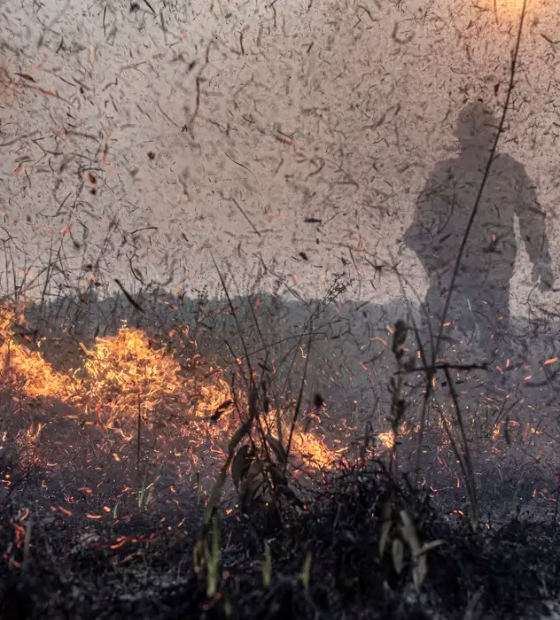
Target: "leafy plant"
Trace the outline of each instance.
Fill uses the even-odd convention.
[[[391,555],[394,569],[400,575],[405,567],[406,553],[407,548],[411,564],[412,579],[416,591],[419,592],[423,582],[428,573],[427,558],[427,553],[443,544],[442,539],[426,543],[421,542],[414,523],[407,510],[403,508],[398,508],[391,498],[384,502],[381,512],[383,519],[379,544],[379,558],[383,557],[390,541],[391,545]]]
[[[267,591],[270,587],[272,574],[272,560],[270,546],[268,542],[269,541],[265,541],[265,551],[264,556],[261,562],[261,568],[263,580],[263,584]]]
[[[216,515],[213,520],[213,524],[210,536],[210,544],[206,538],[202,538],[198,540],[194,547],[193,554],[193,564],[195,572],[199,577],[204,575],[206,578],[206,593],[209,598],[215,596],[218,590],[220,571],[221,552],[220,549],[220,533],[219,520]]]

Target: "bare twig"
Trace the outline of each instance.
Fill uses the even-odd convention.
[[[478,526],[478,502],[474,467],[470,450],[469,443],[464,424],[457,394],[453,380],[450,373],[449,368],[445,368],[445,372],[456,413],[460,433],[463,445],[464,455],[464,470],[471,511],[471,523],[474,531]],[[460,458],[455,443],[454,448],[457,458]]]

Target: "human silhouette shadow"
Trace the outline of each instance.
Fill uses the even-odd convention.
[[[508,337],[510,325],[509,296],[517,250],[514,222],[517,215],[521,235],[533,266],[532,279],[544,290],[549,289],[553,282],[545,224],[545,214],[538,201],[535,189],[528,176],[523,165],[507,154],[498,153],[494,159],[466,245],[455,283],[443,334],[457,332],[471,336],[489,361],[511,354]],[[459,115],[455,134],[459,141],[458,156],[437,163],[418,199],[412,223],[404,235],[404,243],[416,253],[428,275],[429,283],[425,306],[434,341],[439,331],[457,257],[485,172],[498,129],[498,122],[481,102],[465,105]]]

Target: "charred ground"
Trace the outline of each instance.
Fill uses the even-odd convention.
[[[538,339],[542,353],[533,352],[532,364],[542,372],[541,387],[527,388],[525,377],[504,387],[508,412],[496,393],[488,410],[469,409],[487,386],[487,374],[470,370],[468,379],[457,378],[465,415],[482,423],[468,430],[477,486],[479,519],[476,533],[469,523],[469,499],[458,457],[434,414],[425,433],[419,492],[414,484],[418,440],[417,421],[423,399],[421,378],[403,383],[404,418],[399,422],[396,453],[375,438],[390,428],[396,397],[390,380],[399,369],[392,353],[394,330],[387,318],[394,310],[367,308],[365,316],[342,306],[315,318],[324,332],[345,326],[334,340],[348,354],[348,339],[380,348],[375,364],[380,398],[362,402],[371,415],[364,420],[353,410],[348,421],[334,415],[341,402],[320,379],[343,371],[347,358],[312,362],[300,416],[312,434],[322,440],[330,462],[317,463],[309,450],[291,463],[295,475],[274,503],[251,502],[229,480],[209,520],[207,516],[215,481],[227,457],[235,423],[221,435],[211,434],[216,408],[197,421],[185,401],[156,401],[167,413],[157,425],[142,417],[141,442],[137,441],[137,419],[131,415],[111,416],[111,407],[123,412],[130,402],[121,384],[104,408],[84,409],[81,396],[67,399],[34,394],[32,380],[15,381],[4,366],[2,402],[2,568],[1,611],[4,618],[227,618],[434,618],[542,617],[556,609],[559,569],[554,388],[556,376],[542,362],[554,353],[554,337]],[[327,334],[309,327],[309,307],[287,310],[271,302],[235,301],[238,325],[225,304],[193,302],[188,311],[182,307],[184,326],[189,312],[199,354],[219,359],[227,382],[241,373],[232,353],[241,347],[239,324],[249,343],[253,363],[266,365],[266,349],[270,343],[270,360],[286,358],[296,390],[302,377],[310,332],[317,348],[333,345]],[[107,301],[114,311],[90,309],[105,321],[80,318],[79,329],[65,330],[79,305],[68,304],[65,309],[29,309],[12,342],[41,353],[58,376],[67,376],[95,350],[95,336],[117,343],[126,299]],[[146,317],[133,307],[127,324],[147,335],[155,358],[181,360],[181,351],[166,349],[164,336],[179,325],[179,302],[162,298],[163,313]],[[285,329],[262,347],[254,326],[259,317]],[[177,370],[208,376],[208,368],[201,362]],[[285,410],[293,415],[295,398],[284,398]],[[425,557],[425,574],[419,575],[419,557]],[[287,353],[299,353],[290,367]],[[440,399],[448,388],[441,377]],[[175,406],[184,416],[169,416]],[[33,343],[46,336],[39,349]]]

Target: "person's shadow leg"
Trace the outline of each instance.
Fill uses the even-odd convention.
[[[496,287],[492,291],[492,295],[484,299],[478,297],[471,302],[477,322],[480,349],[488,365],[486,386],[493,392],[506,394],[507,380],[511,366],[512,352],[509,312],[509,287]]]
[[[447,300],[447,289],[434,282],[428,289],[423,309],[422,330],[424,351],[430,361],[440,333],[441,337],[436,357],[440,360],[445,359],[453,363],[466,363],[464,351],[472,339],[475,326],[475,322],[469,315],[469,302],[460,289],[453,292],[445,318],[443,315]]]

